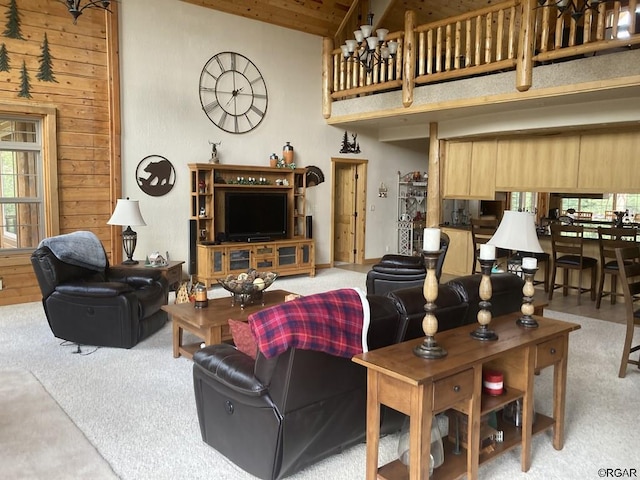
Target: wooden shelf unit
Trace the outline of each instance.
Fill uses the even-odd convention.
[[[208,286],[216,283],[216,279],[231,273],[241,273],[250,268],[275,271],[281,276],[307,273],[315,276],[315,258],[314,241],[306,236],[306,169],[276,168],[265,166],[256,166],[196,163],[188,165],[190,172],[190,218],[197,222],[197,279]],[[241,191],[266,192],[282,192],[287,194],[288,230],[289,238],[263,242],[227,242],[216,244],[216,234],[225,230],[224,198],[226,193]]]
[[[427,360],[416,356],[412,350],[424,340],[417,339],[357,355],[352,359],[368,369],[367,453],[367,480],[420,480],[428,478],[428,451],[431,444],[431,420],[435,414],[449,409],[453,409],[467,414],[469,428],[466,441],[471,447],[458,455],[453,454],[451,442],[444,438],[445,462],[433,472],[433,479],[477,478],[478,466],[516,447],[521,446],[521,470],[527,472],[531,464],[531,436],[553,428],[553,445],[556,450],[562,449],[564,442],[564,416],[569,333],[581,327],[576,324],[538,317],[539,327],[535,329],[525,329],[514,323],[520,315],[516,313],[493,319],[490,326],[500,336],[496,342],[480,342],[469,335],[478,325],[470,325],[439,333],[436,339],[449,353],[442,359]],[[378,468],[378,458],[380,407],[383,404],[409,415],[412,431],[409,457],[412,464],[408,467],[397,460]],[[480,451],[480,417],[486,413],[497,411],[515,399],[523,399],[522,428],[509,425],[498,416],[498,428],[504,431],[504,439],[489,453]],[[539,413],[533,414],[533,380],[536,372],[552,365],[554,369],[553,418]],[[482,394],[482,372],[485,368],[503,371],[506,394],[496,397]]]

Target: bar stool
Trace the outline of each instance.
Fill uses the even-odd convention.
[[[563,296],[568,295],[568,289],[574,289],[578,291],[578,305],[580,305],[581,293],[590,292],[592,301],[596,300],[596,281],[598,261],[596,258],[583,256],[583,227],[571,225],[551,224],[552,252],[552,274],[551,283],[549,291],[549,300],[552,301],[554,290],[561,287],[563,288]],[[591,288],[582,288],[583,270],[590,270],[591,280]],[[569,285],[569,270],[573,270],[578,272],[578,281],[577,286],[573,286]],[[563,270],[563,284],[556,284],[556,275],[558,267]]]
[[[610,295],[612,305],[616,303],[616,297],[621,294],[617,293],[617,280],[619,269],[615,251],[618,247],[623,248],[629,246],[629,242],[635,242],[638,231],[638,228],[616,228],[598,227],[598,235],[600,259],[600,274],[597,295],[596,308],[599,309],[601,305],[602,296]],[[605,275],[610,275],[610,291],[604,291]]]
[[[478,263],[480,245],[485,244],[492,238],[498,227],[498,219],[481,219],[471,218],[471,228],[473,247],[473,255],[472,274],[476,274]],[[500,248],[496,248],[496,260],[502,258],[506,258],[510,256],[510,251]]]
[[[634,302],[637,301],[637,297],[640,293],[640,246],[636,245],[623,248],[615,248],[616,259],[624,297],[625,301],[626,321],[626,332],[619,374],[620,379],[625,377],[628,363],[640,367],[640,358],[637,360],[630,360],[630,354],[640,350],[640,344],[632,346],[634,330],[636,326],[640,325],[640,310],[635,310]]]
[[[532,284],[536,285],[543,284],[545,293],[549,291],[551,267],[550,262],[550,254],[545,252],[537,253],[518,251],[509,259],[509,263],[515,263],[520,269],[523,257],[532,257],[537,259],[538,267],[544,265],[543,280],[534,280]]]

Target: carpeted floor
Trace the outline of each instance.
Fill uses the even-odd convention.
[[[0,370],[0,447],[0,462],[3,478],[12,479],[25,478],[59,480],[74,478],[86,478],[106,480],[118,478],[108,464],[32,374],[25,370]]]
[[[192,389],[191,360],[172,358],[170,324],[131,350],[83,347],[82,354],[75,354],[76,346],[64,345],[52,336],[39,302],[9,307],[0,307],[0,369],[23,369],[32,373],[94,446],[120,478],[128,480],[194,479],[247,480],[254,478],[240,470],[201,441]],[[480,479],[580,479],[599,478],[599,468],[635,468],[640,472],[635,435],[640,426],[637,410],[640,387],[640,370],[630,367],[626,379],[618,379],[617,372],[624,330],[622,325],[547,311],[547,315],[580,323],[583,329],[571,334],[567,396],[565,448],[561,451],[554,451],[548,433],[534,437],[532,452],[532,467],[527,474],[520,472],[519,449],[515,449],[480,468]],[[365,446],[360,445],[289,477],[293,480],[351,480],[364,478]],[[315,278],[293,277],[277,279],[277,288],[308,294],[344,286],[364,287],[364,274],[336,269],[320,270]],[[550,396],[553,377],[549,368],[535,379],[536,410],[547,414],[551,413]],[[381,441],[380,463],[385,463],[396,457],[398,436],[389,436]],[[227,295],[220,289],[214,289],[209,297]],[[15,478],[46,478],[24,475]]]

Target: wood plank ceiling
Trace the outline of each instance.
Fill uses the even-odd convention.
[[[334,38],[336,47],[346,38],[352,38],[353,25],[365,24],[369,5],[369,0],[196,0],[181,0],[189,3],[264,22],[324,37]],[[374,19],[374,23],[387,28],[392,32],[404,30],[404,11],[413,10],[417,13],[417,25],[428,23],[471,11],[500,2],[501,0],[389,0],[384,15],[379,18]]]

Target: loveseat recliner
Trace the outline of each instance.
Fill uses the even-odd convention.
[[[480,301],[479,288],[482,277],[479,273],[455,278],[448,282],[439,285],[438,296],[435,301],[437,308],[435,314],[438,321],[438,332],[477,322]],[[424,307],[425,301],[422,287],[413,287],[390,292],[386,295],[392,299],[401,317],[402,331],[401,335],[404,341],[425,336],[421,325],[425,315]],[[522,303],[522,289],[525,281],[518,276],[511,273],[497,273],[491,275],[492,293],[490,310],[493,318],[509,313],[520,311]]]
[[[241,468],[263,480],[277,480],[293,474],[318,461],[364,440],[366,429],[366,370],[349,359],[330,355],[322,352],[291,348],[273,358],[266,358],[259,350],[255,360],[228,344],[206,346],[194,354],[193,375],[197,412],[203,440]],[[421,326],[425,313],[422,286],[390,292],[387,296],[367,295],[371,319],[368,335],[369,350],[424,336]],[[476,321],[480,274],[460,278],[439,286],[436,314],[440,331]],[[492,310],[494,316],[519,311],[521,305],[523,280],[512,274],[497,274],[492,276],[493,293]],[[400,429],[404,416],[389,408],[381,407],[381,432],[389,433]]]
[[[366,417],[366,370],[349,359],[318,351],[290,348],[281,354],[268,359],[259,351],[255,360],[228,344],[206,346],[194,354],[193,376],[196,403],[202,439],[244,470],[263,480],[275,480],[288,476],[330,455],[337,453],[364,440]],[[371,313],[367,339],[370,350],[398,342],[400,333],[399,315],[390,299],[380,296],[366,296]],[[404,416],[387,408],[382,413],[381,431],[387,433],[400,430]]]
[[[82,345],[130,348],[160,329],[167,321],[167,313],[160,309],[168,300],[168,283],[161,273],[152,269],[144,271],[120,267],[110,267],[103,246],[97,237],[91,232],[76,232],[44,239],[31,256],[31,262],[43,296],[42,301],[48,322],[54,335],[58,338]]]
[[[423,285],[426,275],[426,270],[423,257],[419,256],[392,254],[385,254],[378,263],[373,265],[371,269],[367,274],[366,281],[367,294],[372,295],[384,295],[392,291],[400,289]],[[445,233],[441,231],[440,246],[441,252],[436,265],[436,276],[438,280],[440,279],[444,262],[449,244],[449,236]]]

